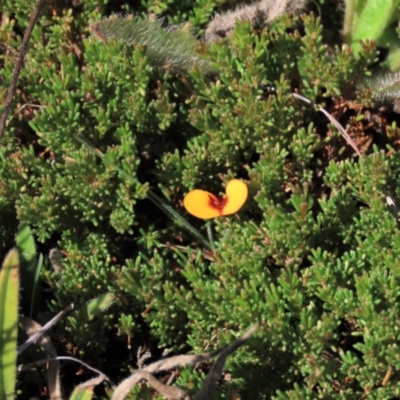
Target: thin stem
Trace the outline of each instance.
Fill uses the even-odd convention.
[[[349,44],[351,43],[352,33],[353,24],[354,20],[355,2],[357,0],[345,0],[345,13],[342,33],[343,37],[345,43]]]
[[[358,148],[354,142],[348,134],[344,127],[333,117],[323,108],[319,106],[309,99],[296,93],[291,93],[293,97],[294,97],[307,103],[307,104],[314,105],[318,108],[318,110],[324,114],[336,128],[337,128],[344,138],[348,143],[354,150],[359,157],[361,157],[361,153]]]
[[[35,7],[30,19],[27,29],[25,31],[24,35],[18,55],[16,60],[12,77],[8,90],[2,113],[0,119],[0,141],[6,126],[7,117],[8,113],[16,87],[19,76],[24,60],[27,50],[28,45],[33,29],[35,23],[38,17],[40,9],[45,0],[38,0]]]
[[[213,252],[215,252],[215,245],[213,239],[212,231],[211,226],[211,222],[208,222],[207,225],[207,233],[210,246]]]

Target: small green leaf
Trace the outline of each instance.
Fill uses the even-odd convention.
[[[88,388],[76,387],[73,392],[70,398],[70,400],[91,400],[93,396],[93,388],[91,387]]]
[[[114,303],[115,303],[116,298],[114,294],[110,293],[106,293],[95,298],[88,302],[85,306],[88,318],[91,319],[103,312],[107,309]]]
[[[97,377],[89,380],[83,383],[76,387],[71,395],[70,400],[91,400],[93,396],[93,390],[95,386],[101,383],[106,379],[107,379],[106,376],[101,374]]]

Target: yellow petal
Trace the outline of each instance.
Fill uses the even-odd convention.
[[[246,200],[248,195],[248,189],[246,184],[240,180],[234,179],[229,181],[226,187],[226,194],[222,198],[218,198],[212,194],[206,191],[198,189],[189,192],[184,198],[183,202],[186,209],[189,213],[199,218],[208,219],[235,213],[242,207]]]
[[[221,210],[216,207],[213,207],[213,203],[219,204],[218,198],[212,194],[206,191],[198,189],[195,189],[186,194],[183,201],[184,206],[189,213],[199,218],[206,219],[214,218],[222,215]]]
[[[247,199],[248,195],[248,188],[246,184],[242,181],[237,179],[233,179],[227,183],[226,190],[226,197],[227,201],[222,211],[222,215],[227,215],[235,213],[243,206]]]

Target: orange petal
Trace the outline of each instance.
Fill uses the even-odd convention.
[[[199,218],[206,219],[214,218],[221,215],[221,210],[214,208],[210,205],[210,201],[215,201],[219,202],[218,198],[212,194],[206,191],[198,189],[195,189],[186,194],[183,201],[184,206],[189,213]]]
[[[228,182],[226,189],[226,194],[220,199],[208,192],[203,190],[197,189],[190,191],[184,198],[183,202],[186,209],[189,213],[199,218],[208,219],[235,213],[242,207],[246,200],[248,195],[248,189],[246,184],[239,180],[235,179]]]
[[[222,215],[227,215],[235,213],[243,206],[247,199],[248,195],[248,188],[246,184],[242,181],[237,179],[233,179],[227,183],[226,190],[226,197],[227,201],[222,211]]]

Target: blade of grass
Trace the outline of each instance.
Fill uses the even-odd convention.
[[[33,314],[33,309],[38,300],[37,291],[38,284],[40,275],[40,272],[43,265],[43,256],[44,255],[40,254],[39,255],[38,261],[36,265],[34,278],[33,285],[33,289],[31,301],[30,314],[29,314],[31,319]]]
[[[198,230],[193,227],[189,222],[178,213],[170,206],[160,198],[153,192],[150,189],[148,192],[150,200],[159,208],[172,219],[181,226],[185,228],[190,234],[198,239],[202,243],[207,247],[213,250],[211,245]]]
[[[7,254],[0,272],[0,399],[10,400],[14,399],[15,395],[17,348],[18,318],[19,275],[19,258],[17,249],[15,247]]]
[[[20,257],[20,274],[21,286],[23,290],[23,300],[21,305],[24,313],[29,313],[29,315],[32,319],[32,312],[38,303],[39,297],[39,293],[37,292],[38,282],[40,270],[38,271],[39,264],[36,257],[36,246],[32,232],[29,226],[23,222],[19,225],[16,240],[16,245],[18,249]]]
[[[168,216],[170,218],[180,226],[181,226],[185,229],[193,236],[197,239],[207,247],[213,250],[211,243],[196,229],[184,218],[177,212],[167,203],[149,189],[147,193],[149,200]],[[99,157],[103,162],[107,163],[116,170],[122,175],[126,175],[125,171],[122,170],[115,165],[107,161],[106,160],[103,153],[94,147],[84,138],[79,136],[78,136],[75,138],[82,144],[90,151]]]

